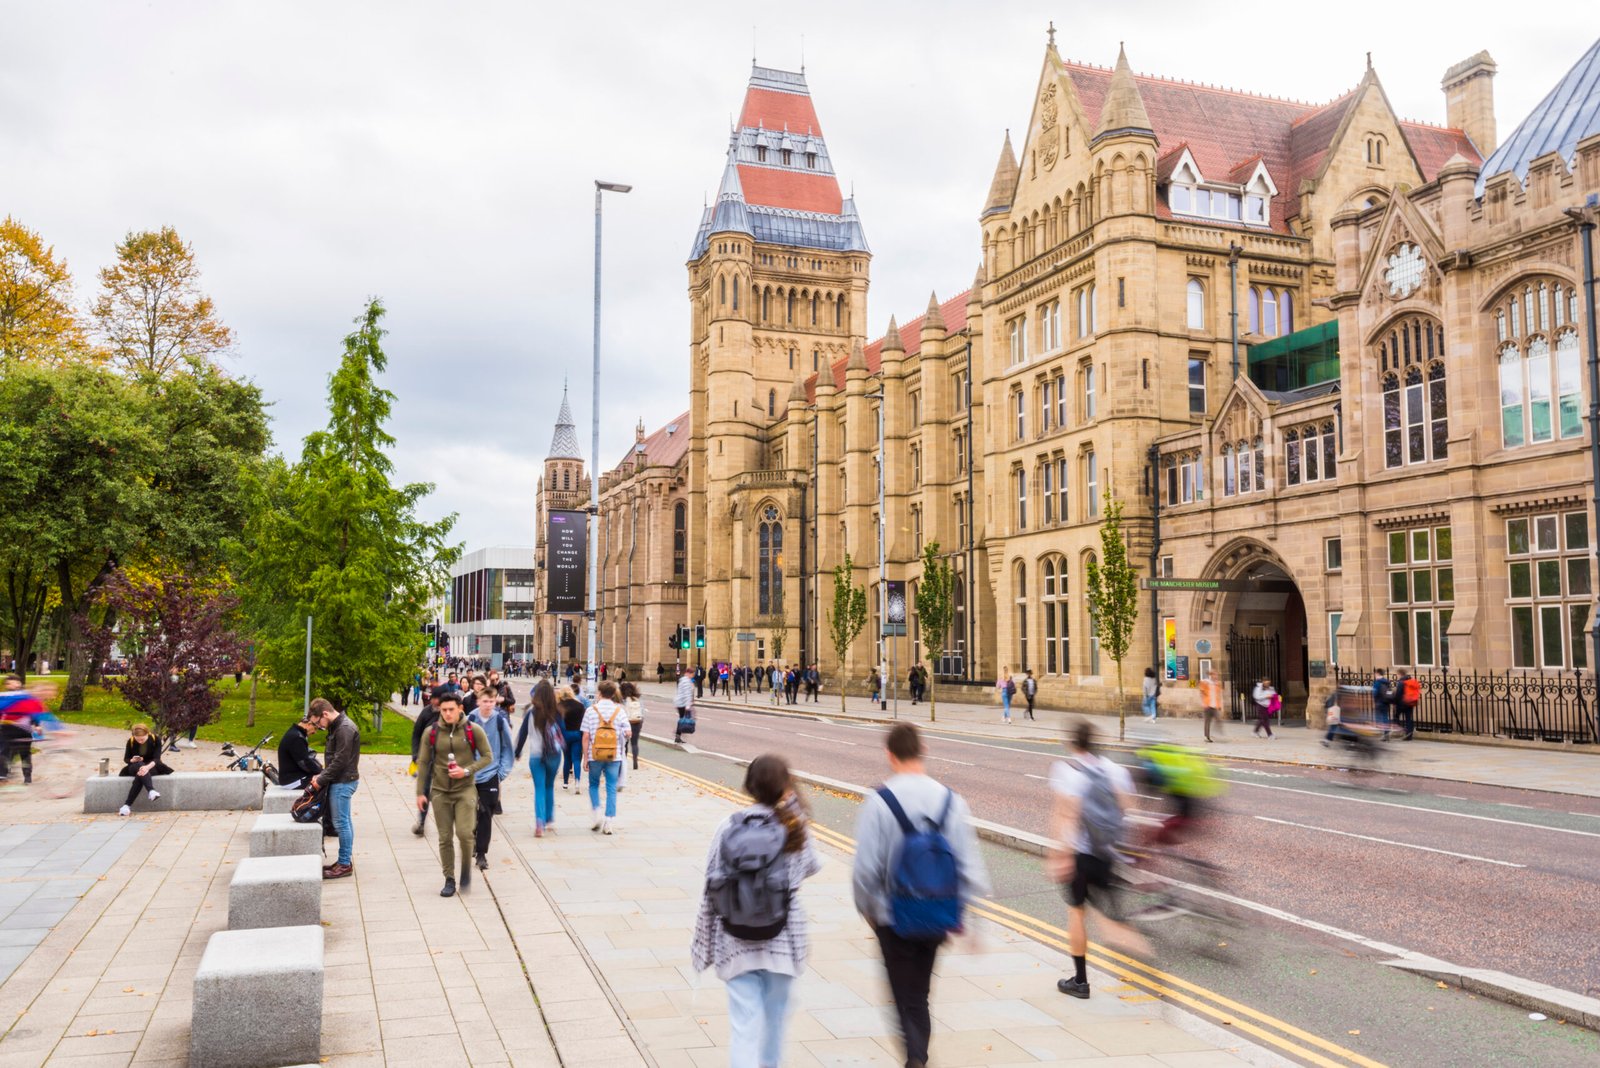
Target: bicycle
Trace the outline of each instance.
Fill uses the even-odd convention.
[[[233,758],[223,769],[231,771],[261,772],[269,784],[278,785],[280,775],[274,765],[259,756],[259,750],[271,740],[272,736],[269,732],[251,749],[242,754],[236,754],[233,743],[227,742],[222,747],[222,756]]]
[[[92,752],[80,746],[76,733],[69,730],[59,729],[48,732],[33,741],[32,766],[33,785],[41,788],[45,796],[59,800],[82,793],[86,777],[92,773],[96,758]]]

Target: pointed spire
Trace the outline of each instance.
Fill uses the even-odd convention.
[[[718,199],[708,232],[735,232],[753,235],[737,167],[736,146],[730,145],[725,171],[719,191]]]
[[[866,360],[863,346],[860,340],[856,340],[853,344],[852,350],[846,366],[847,375],[852,372],[859,370],[864,374],[870,373]]]
[[[1131,131],[1154,132],[1124,50],[1120,45],[1119,54],[1102,109],[1100,122],[1094,136],[1095,142],[1112,133]]]
[[[1011,206],[1019,173],[1019,168],[1007,129],[1002,148],[985,205],[980,217],[985,217],[996,212],[1006,210]]]
[[[554,431],[551,447],[547,459],[582,459],[574,422],[571,412],[567,389],[564,382],[562,399]]]
[[[892,314],[880,351],[885,353],[892,351],[904,352],[904,347],[895,318]]]
[[[981,304],[982,295],[981,290],[986,281],[984,266],[981,261],[976,270],[975,276],[968,297],[968,306]]]
[[[930,291],[930,297],[925,314],[930,318],[940,318],[940,303],[937,296],[936,291]]]
[[[804,376],[796,379],[791,391],[789,398],[790,403],[799,403],[803,405],[808,403],[808,398],[806,386],[806,381]]]

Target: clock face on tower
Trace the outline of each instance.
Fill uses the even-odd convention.
[[[1399,246],[1387,259],[1388,267],[1384,273],[1391,297],[1395,299],[1404,299],[1420,288],[1424,277],[1425,261],[1418,245],[1407,243]]]

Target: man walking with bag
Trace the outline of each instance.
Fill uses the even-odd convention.
[[[889,729],[885,742],[891,775],[862,805],[856,829],[857,843],[853,869],[853,893],[857,909],[872,927],[881,947],[904,1043],[908,1068],[925,1068],[931,1028],[928,999],[936,953],[947,937],[961,932],[964,904],[988,892],[990,887],[966,801],[925,773],[923,744],[915,726],[902,722]]]
[[[690,668],[685,666],[679,680],[675,697],[677,717],[674,739],[674,743],[681,743],[687,725],[689,733],[693,733],[695,692],[694,691],[694,679]]]
[[[455,875],[455,839],[461,842],[460,888],[464,891],[470,886],[477,803],[474,776],[490,764],[493,754],[484,730],[465,719],[458,695],[446,692],[439,701],[440,720],[424,734],[419,753],[416,802],[419,813],[425,812],[431,799],[445,881],[440,897],[451,897],[458,891]],[[462,764],[459,759],[470,757],[470,763]]]
[[[338,856],[334,864],[323,868],[323,879],[345,878],[353,875],[353,848],[354,838],[351,803],[359,784],[360,731],[348,716],[338,712],[327,699],[317,698],[311,702],[308,720],[326,732],[325,769],[311,779],[311,786],[318,789],[326,788],[328,792],[327,804],[332,809],[332,823],[339,840]]]

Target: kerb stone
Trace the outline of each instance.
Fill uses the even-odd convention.
[[[229,930],[301,926],[319,922],[322,882],[320,857],[311,855],[248,858],[238,862],[229,887]]]
[[[251,858],[307,855],[321,856],[323,831],[319,823],[304,824],[295,822],[287,813],[259,816],[251,828],[249,854]]]
[[[324,932],[320,925],[217,932],[211,936],[194,979],[189,1061],[190,1068],[271,1068],[317,1062],[320,1057],[324,971]]]

